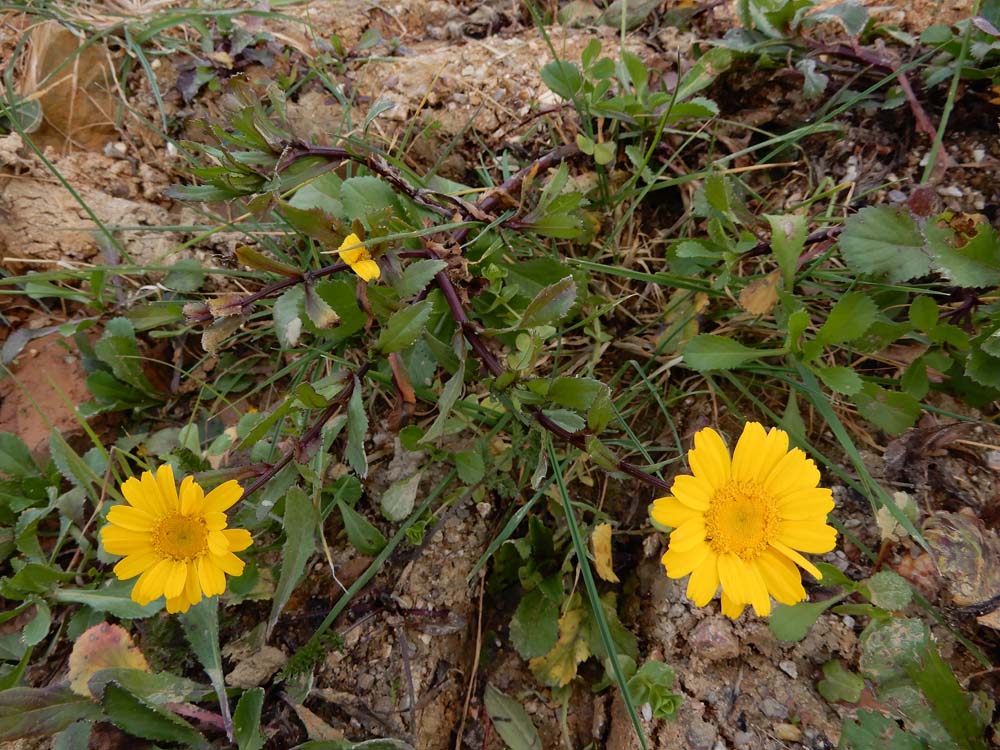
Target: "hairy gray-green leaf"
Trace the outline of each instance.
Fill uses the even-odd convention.
[[[116,684],[111,682],[105,691],[102,703],[107,718],[126,733],[143,739],[176,743],[189,748],[206,748],[210,746],[205,738],[189,724],[172,712],[141,700]]]
[[[520,703],[506,695],[491,685],[487,685],[484,695],[484,704],[497,733],[510,750],[542,750],[543,745],[536,728],[525,710]]]
[[[368,462],[364,444],[369,422],[364,407],[361,392],[361,383],[355,379],[355,384],[348,403],[348,437],[346,455],[349,464],[362,479],[366,477],[368,472]]]
[[[207,674],[220,702],[221,713],[227,734],[232,735],[232,723],[224,678],[219,638],[218,597],[205,598],[199,603],[191,607],[179,617],[184,632],[193,652],[196,656]]]
[[[390,485],[385,491],[380,501],[381,510],[386,519],[392,522],[399,522],[405,520],[412,513],[422,474],[418,471],[411,476],[397,481]]]
[[[273,308],[273,315],[275,331],[279,344],[284,348],[290,348],[296,345],[302,330],[302,318],[305,293],[301,286],[294,286],[285,291],[275,302]]]
[[[285,497],[285,506],[282,524],[285,540],[282,550],[280,576],[276,586],[267,628],[267,637],[269,637],[283,609],[303,574],[307,562],[315,548],[315,532],[318,525],[318,521],[313,503],[301,488],[293,486],[288,491]]]
[[[442,436],[449,415],[457,400],[461,395],[464,385],[465,363],[463,359],[456,371],[443,387],[439,399],[437,416],[425,434],[420,438],[419,443],[428,443]]]

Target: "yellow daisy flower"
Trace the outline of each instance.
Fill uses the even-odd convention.
[[[356,234],[352,233],[345,238],[338,251],[342,260],[359,276],[367,282],[380,278],[380,268],[377,262],[373,260],[370,253]]]
[[[766,432],[760,423],[747,423],[732,456],[718,433],[709,427],[699,431],[694,437],[695,448],[687,454],[693,475],[677,475],[671,488],[672,495],[655,500],[650,514],[657,523],[673,528],[662,562],[670,579],[690,575],[686,595],[698,606],[706,606],[721,586],[722,612],[735,620],[749,603],[760,617],[771,614],[771,596],[781,603],[792,604],[807,599],[796,564],[820,579],[820,571],[799,553],[827,553],[835,547],[836,531],[825,522],[834,505],[831,491],[817,486],[821,476],[814,462],[798,449],[789,450],[788,434],[776,428]]]
[[[243,529],[228,529],[225,511],[242,497],[242,487],[232,479],[206,494],[190,475],[184,478],[178,493],[171,465],[163,464],[155,474],[144,472],[140,479],[130,478],[123,483],[121,489],[127,503],[113,506],[107,514],[108,524],[101,529],[101,542],[109,554],[126,556],[114,566],[114,574],[123,581],[139,576],[130,597],[143,606],[164,595],[168,613],[184,612],[203,598],[224,593],[227,575],[240,576],[245,564],[234,553],[245,549],[252,544],[250,533]]]

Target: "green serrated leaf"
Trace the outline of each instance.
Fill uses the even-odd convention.
[[[908,313],[909,321],[917,330],[924,331],[928,331],[938,324],[939,316],[939,309],[937,304],[933,298],[921,295],[914,298],[910,305]]]
[[[0,740],[11,742],[30,736],[52,735],[79,721],[101,719],[100,707],[88,696],[79,696],[64,685],[54,687],[38,688],[18,687],[0,691]]]
[[[850,292],[839,298],[831,310],[826,321],[817,334],[816,339],[824,344],[840,344],[860,339],[874,322],[878,313],[878,306],[869,296],[859,292]]]
[[[158,396],[158,391],[147,378],[143,370],[142,363],[143,358],[139,351],[136,341],[134,328],[129,318],[117,317],[108,322],[101,337],[94,345],[94,351],[98,358],[110,367],[115,377],[149,396]]]
[[[559,602],[546,597],[542,588],[534,588],[522,597],[510,623],[510,634],[511,642],[522,658],[529,659],[545,655],[555,646],[558,636]]]
[[[524,708],[515,700],[488,684],[484,693],[484,705],[497,732],[509,750],[542,750],[543,745],[536,728]]]
[[[4,474],[13,479],[23,479],[36,476],[40,473],[34,461],[28,448],[21,438],[11,433],[0,432],[0,473]]]
[[[568,276],[542,289],[526,307],[516,328],[527,329],[550,324],[561,319],[569,312],[576,300],[577,294],[576,283],[572,276]]]
[[[772,350],[755,349],[723,336],[712,334],[700,334],[689,341],[682,349],[685,362],[690,368],[699,371],[726,370],[735,368],[763,357],[783,353],[784,350]]]
[[[794,214],[787,215],[765,215],[772,228],[771,247],[782,273],[785,291],[792,291],[798,260],[803,250],[807,233],[807,221],[805,216]]]
[[[862,389],[863,383],[857,372],[847,366],[834,366],[830,367],[816,367],[816,372],[822,382],[829,388],[835,392],[847,395],[855,395]]]
[[[390,208],[395,213],[399,213],[400,205],[396,195],[390,186],[380,178],[373,176],[358,176],[344,180],[340,188],[340,197],[347,215],[353,217],[363,218]]]
[[[415,342],[423,332],[433,308],[433,302],[428,299],[405,307],[392,315],[382,329],[376,345],[379,350],[386,354],[402,350]]]
[[[561,60],[556,60],[542,67],[541,77],[546,86],[558,96],[567,100],[572,100],[583,86],[583,77],[578,67],[569,61]]]
[[[148,740],[161,741],[177,743],[190,748],[208,748],[209,744],[205,737],[184,720],[167,710],[141,700],[115,683],[110,683],[106,689],[101,703],[108,720],[128,734]]]
[[[458,452],[454,457],[456,467],[460,480],[467,485],[473,485],[482,481],[485,474],[486,467],[481,452],[474,450]]]
[[[315,533],[319,523],[314,505],[304,491],[297,486],[292,486],[286,494],[284,514],[282,520],[282,529],[285,535],[281,559],[281,570],[273,598],[271,611],[267,627],[267,637],[269,637],[291,595],[301,578],[308,560],[315,548]]]
[[[186,258],[178,261],[172,265],[162,283],[167,288],[177,292],[188,293],[198,290],[204,282],[206,274],[199,261],[193,258]]]
[[[957,235],[955,231],[945,224],[928,221],[925,229],[933,259],[935,268],[956,285],[966,287],[988,287],[1000,284],[1000,239],[992,225],[984,221],[977,225],[975,235],[970,238]]]
[[[393,286],[402,298],[410,297],[422,291],[435,275],[447,267],[446,261],[435,259],[421,259],[407,265],[400,277]]]
[[[840,661],[832,660],[823,665],[824,679],[819,682],[817,689],[826,700],[832,703],[840,701],[855,703],[860,699],[864,684],[864,680],[858,675],[846,669]]]
[[[117,580],[100,589],[55,588],[51,593],[52,600],[63,603],[74,603],[87,606],[96,612],[104,612],[121,619],[143,619],[153,615],[164,608],[164,601],[162,597],[143,607],[131,599],[130,593],[135,581],[122,582]]]
[[[339,321],[339,317],[335,310],[318,294],[312,284],[305,284],[304,289],[304,312],[314,326],[320,329],[329,328]]]
[[[901,282],[928,274],[931,269],[931,261],[926,248],[924,237],[910,214],[905,209],[888,206],[866,207],[846,220],[840,239],[840,250],[849,267],[860,273],[886,277],[890,282]]]
[[[907,393],[886,390],[872,383],[865,383],[860,391],[852,397],[862,416],[889,434],[898,435],[914,425],[921,412],[921,405],[914,397]]]

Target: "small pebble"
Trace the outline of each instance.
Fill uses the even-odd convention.
[[[739,657],[740,649],[740,644],[733,631],[732,625],[726,620],[720,617],[711,617],[704,620],[697,625],[688,638],[688,642],[692,652],[705,660],[710,662]]]
[[[794,679],[798,677],[798,673],[796,664],[788,659],[783,661],[779,662],[779,668],[790,677]]]
[[[777,723],[774,728],[776,737],[780,740],[788,742],[799,742],[802,738],[802,731],[798,726],[786,723]]]
[[[760,705],[760,709],[763,714],[769,718],[774,719],[785,719],[789,718],[789,712],[786,706],[773,698],[768,697],[762,700]]]

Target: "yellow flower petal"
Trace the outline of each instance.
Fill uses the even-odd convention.
[[[139,532],[150,532],[156,524],[155,517],[139,509],[125,505],[117,505],[110,508],[107,517],[107,522],[121,528]]]
[[[774,427],[765,434],[763,426],[758,423],[752,422],[747,424],[734,452],[733,463],[733,478],[742,480],[763,481],[787,453],[789,443],[788,434]]]
[[[148,497],[143,490],[141,482],[136,477],[130,477],[121,486],[122,494],[129,505],[150,515],[157,516],[161,514],[162,509],[154,499]]]
[[[156,474],[156,481],[162,498],[166,506],[171,511],[175,513],[180,506],[172,466],[165,463],[160,466]]]
[[[794,448],[775,465],[762,484],[779,500],[787,494],[799,490],[807,488],[815,488],[820,480],[820,474],[814,462],[809,459],[800,449]]]
[[[200,485],[195,482],[193,476],[188,476],[182,481],[180,491],[180,513],[187,516],[199,515],[205,512],[206,498],[203,490]]]
[[[117,527],[109,524],[101,529],[100,535],[105,551],[114,555],[127,555],[139,553],[150,549],[151,544],[149,532],[141,532]]]
[[[242,560],[231,553],[228,552],[223,555],[210,554],[209,559],[226,573],[232,576],[238,576],[242,575],[245,564]]]
[[[652,518],[661,525],[676,528],[696,517],[702,517],[702,512],[691,508],[683,504],[672,497],[664,497],[655,500],[651,512]]]
[[[711,551],[707,544],[702,544],[689,550],[681,551],[676,550],[671,546],[661,558],[661,562],[664,566],[668,577],[676,579],[684,577],[694,570],[707,558]]]
[[[162,496],[157,480],[152,473],[147,471],[142,473],[139,481],[140,483],[141,491],[145,497],[151,512],[158,516],[168,515],[176,511],[176,508],[170,507]]]
[[[830,512],[835,508],[831,489],[815,487],[791,492],[778,500],[777,505],[779,513],[784,520],[817,520],[824,522]]]
[[[198,567],[196,563],[192,563],[187,566],[187,576],[184,591],[182,596],[186,598],[190,605],[196,605],[202,600],[202,593],[199,580]]]
[[[208,534],[208,547],[211,553],[217,555],[225,555],[229,550],[228,539],[219,531],[210,531]]]
[[[168,613],[172,614],[185,612],[189,609],[190,605],[187,597],[182,594],[177,597],[166,599],[166,609]]]
[[[764,581],[757,568],[751,563],[744,563],[750,595],[750,601],[756,614],[761,617],[766,617],[770,615],[771,611],[771,602],[769,593]]]
[[[695,510],[704,511],[709,507],[714,491],[713,487],[704,480],[686,474],[676,476],[670,489],[673,497],[685,505]]]
[[[776,550],[787,557],[793,562],[811,574],[817,580],[821,580],[822,576],[820,572],[815,566],[799,553],[778,541],[772,541],[771,546]]]
[[[720,435],[711,428],[704,428],[696,433],[694,437],[695,448],[688,453],[688,460],[695,477],[706,480],[713,489],[719,488],[730,478],[731,470],[731,462],[728,450]]]
[[[210,531],[220,531],[226,528],[227,520],[225,513],[212,511],[214,512],[204,512],[203,517],[206,527]]]
[[[814,553],[822,553],[829,552],[834,549],[836,542],[836,529],[816,521],[782,521],[780,525],[779,538],[781,542],[794,549],[805,552]]]
[[[225,576],[222,570],[212,560],[209,556],[205,556],[197,561],[199,580],[202,589],[206,596],[213,596],[225,592]]]
[[[702,607],[707,605],[715,595],[718,589],[720,582],[718,571],[718,555],[709,549],[709,553],[693,570],[690,576],[686,592],[687,597],[697,606]]]
[[[670,548],[679,551],[683,551],[691,549],[696,546],[704,543],[706,531],[704,517],[698,514],[683,524],[672,531],[670,535]]]
[[[801,582],[801,576],[795,565],[786,557],[778,553],[769,550],[758,557],[754,563],[771,595],[779,602],[790,605],[806,600],[806,593]]]
[[[253,541],[250,532],[244,529],[226,529],[222,531],[225,536],[229,544],[229,550],[232,552],[239,552],[251,546]]]
[[[727,596],[727,595],[724,589],[720,597],[721,603],[721,610],[723,614],[734,620],[739,618],[744,610],[745,604],[735,602]]]
[[[223,512],[227,510],[239,500],[243,496],[243,491],[239,484],[234,480],[230,480],[220,485],[207,494],[205,497],[204,509],[206,513],[213,512]]]
[[[183,593],[187,578],[187,564],[183,561],[174,561],[171,568],[168,573],[164,588],[164,596],[168,599],[173,599],[179,597]]]
[[[380,267],[376,261],[371,259],[363,259],[352,265],[352,270],[365,281],[368,282],[378,279],[381,274]]]
[[[172,561],[165,559],[160,559],[154,566],[146,570],[138,579],[132,593],[132,598],[143,606],[162,596],[169,572],[172,568]]]
[[[126,556],[114,566],[113,571],[120,580],[127,580],[136,577],[156,563],[159,559],[155,553],[151,552],[145,552]]]
[[[751,588],[744,562],[733,553],[719,555],[718,566],[720,581],[723,591],[734,603],[748,605],[751,601]]]

